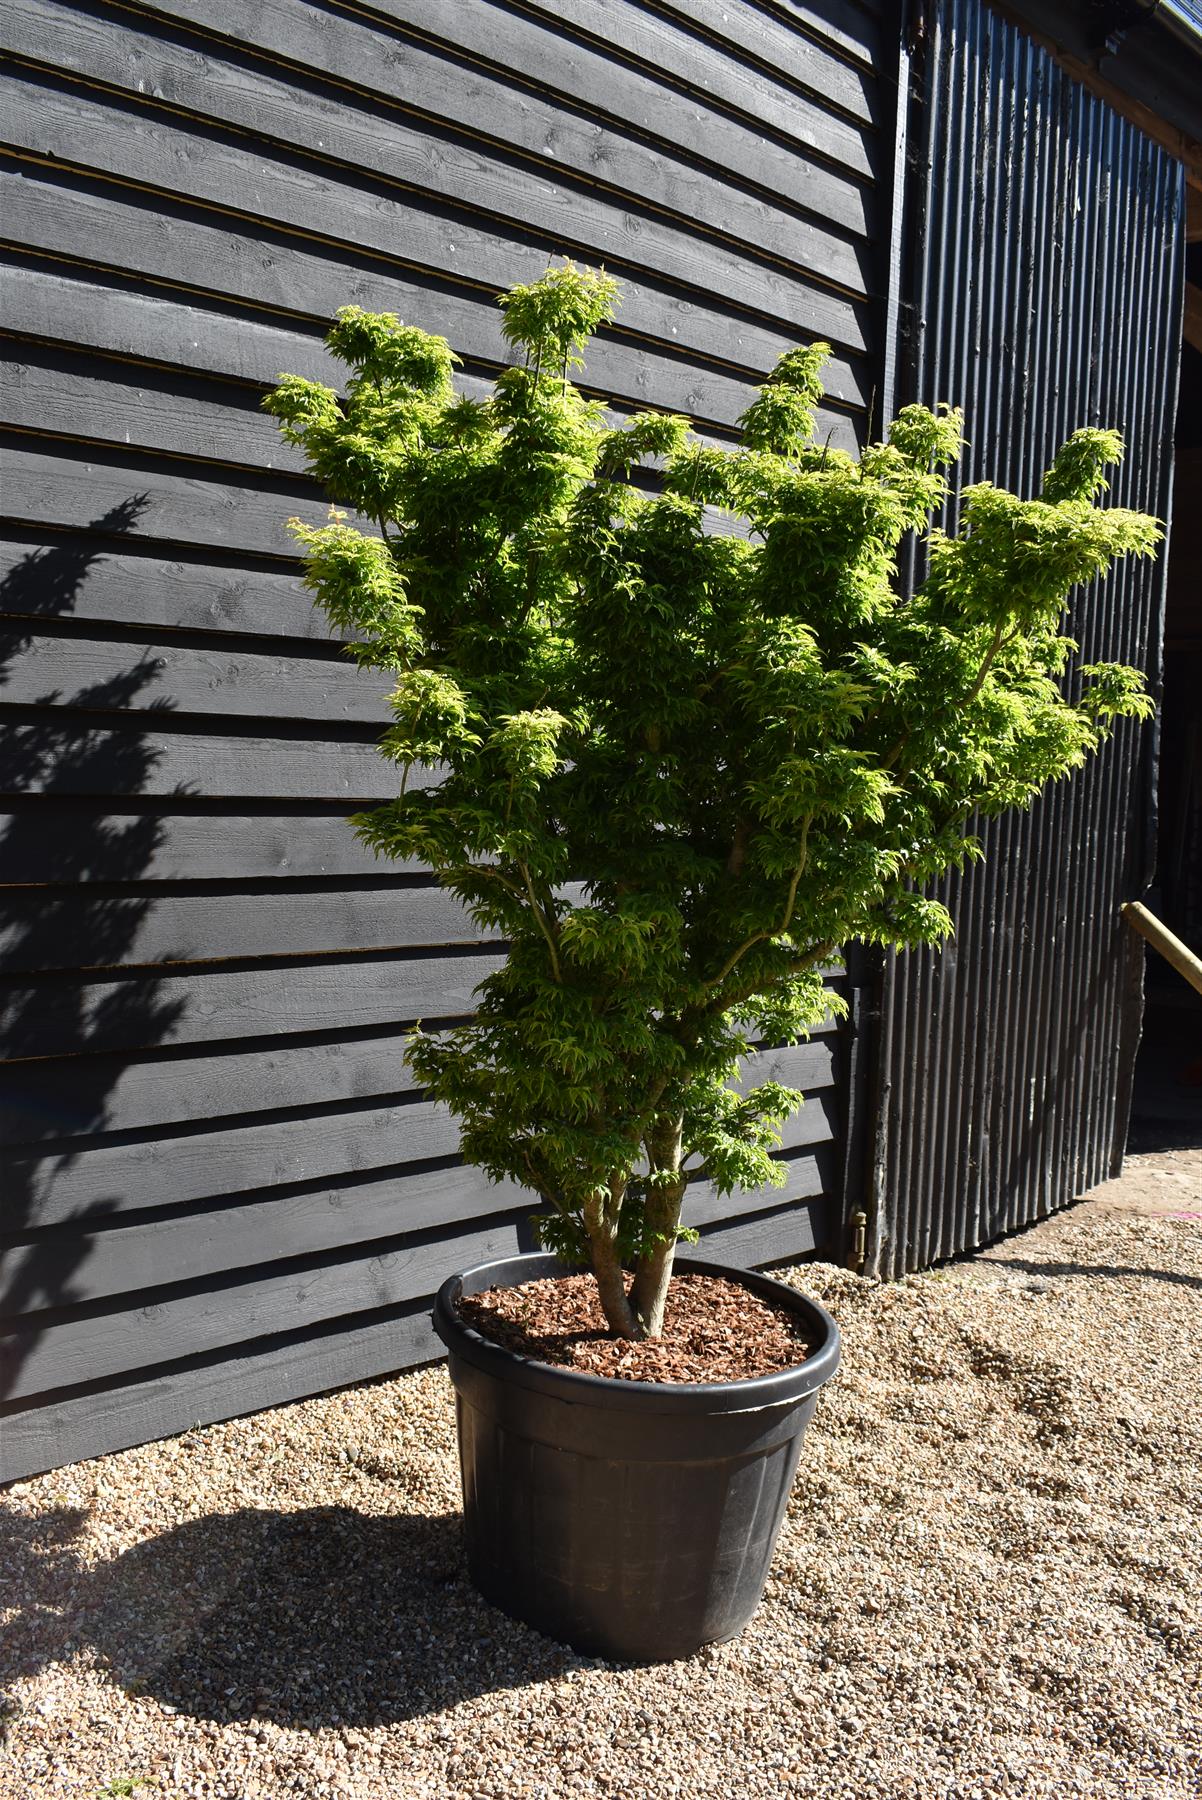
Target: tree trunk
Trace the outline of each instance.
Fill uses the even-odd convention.
[[[651,1246],[639,1260],[630,1300],[642,1337],[653,1338],[661,1336],[668,1291],[676,1250],[678,1230],[686,1183],[680,1167],[683,1120],[678,1117],[660,1122],[647,1139],[650,1169],[670,1179],[649,1189],[646,1205],[645,1232]]]
[[[637,1317],[627,1297],[625,1275],[617,1252],[616,1232],[600,1195],[591,1195],[584,1205],[584,1219],[589,1238],[592,1267],[602,1308],[611,1331],[617,1336],[634,1339],[643,1335]]]

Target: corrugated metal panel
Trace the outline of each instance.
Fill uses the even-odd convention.
[[[1190,28],[1193,34],[1202,40],[1202,5],[1196,0],[1162,0],[1162,10]]]
[[[933,10],[917,147],[921,170],[913,264],[908,397],[964,404],[969,445],[960,472],[961,485],[987,478],[1030,495],[1064,436],[1085,423],[1119,426],[1129,449],[1111,498],[1166,516],[1170,494],[1172,425],[1181,329],[1181,170],[1167,155],[1061,72],[1048,56],[974,0],[954,0]],[[931,1263],[1048,1213],[1115,1170],[1122,1151],[1139,1009],[1138,979],[1118,919],[1119,902],[1141,891],[1150,869],[1152,731],[1126,724],[1087,772],[1047,793],[1030,812],[985,827],[986,865],[946,885],[957,937],[944,951],[889,960],[882,985],[869,1267],[891,1275]],[[1164,568],[1131,567],[1077,599],[1070,628],[1084,661],[1122,659],[1158,673]]]

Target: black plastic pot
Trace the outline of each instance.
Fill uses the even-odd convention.
[[[727,1277],[794,1310],[818,1337],[818,1348],[806,1363],[780,1373],[722,1384],[669,1384],[608,1379],[532,1361],[484,1339],[457,1315],[459,1297],[570,1271],[551,1255],[533,1254],[478,1266],[445,1282],[435,1299],[434,1327],[447,1348],[456,1395],[469,1570],[480,1593],[509,1614],[585,1653],[632,1661],[672,1660],[739,1633],[758,1606],[817,1392],[839,1367],[838,1326],[824,1309],[769,1277],[678,1257],[676,1270]]]

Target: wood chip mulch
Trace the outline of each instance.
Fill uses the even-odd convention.
[[[804,1321],[784,1307],[774,1305],[732,1280],[684,1273],[671,1280],[663,1336],[656,1340],[635,1342],[610,1336],[591,1275],[541,1279],[513,1287],[492,1289],[458,1302],[461,1319],[483,1336],[525,1357],[615,1379],[688,1383],[732,1381],[775,1372],[804,1363],[815,1347]]]

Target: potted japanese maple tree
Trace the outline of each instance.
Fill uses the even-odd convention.
[[[1125,553],[1150,554],[1159,535],[1152,518],[1094,504],[1122,444],[1109,430],[1076,431],[1030,501],[982,484],[966,492],[955,537],[929,529],[962,439],[960,415],[909,406],[858,459],[814,440],[825,344],[786,353],[744,415],[737,447],[699,442],[685,419],[647,411],[614,422],[570,380],[588,337],[613,316],[617,283],[568,264],[502,296],[505,336],[520,354],[483,402],[456,394],[449,344],[388,315],[342,310],[327,343],[350,372],[344,391],[285,376],[266,402],[342,514],[317,529],[294,522],[316,599],[359,659],[396,677],[381,753],[398,765],[398,797],[356,818],[359,835],[385,857],[420,858],[507,947],[466,1026],[412,1037],[406,1056],[425,1089],[458,1115],[465,1158],[537,1194],[543,1254],[451,1275],[435,1307],[458,1392],[469,1558],[481,1590],[519,1616],[581,1648],[626,1657],[675,1656],[740,1629],[758,1602],[805,1424],[839,1357],[835,1322],[791,1287],[676,1257],[693,1177],[724,1193],[780,1181],[771,1152],[800,1095],[772,1080],[734,1085],[758,1046],[796,1041],[839,1005],[823,978],[853,939],[899,948],[941,942],[953,923],[928,886],[978,852],[971,821],[1028,802],[1100,745],[1117,717],[1149,711],[1138,671],[1113,664],[1074,669],[1061,625],[1067,593]],[[522,1353],[520,1297],[493,1334],[477,1298],[590,1270],[605,1329],[619,1346],[658,1340],[676,1279],[737,1281],[752,1306],[790,1310],[797,1343],[780,1368],[732,1380],[614,1379]],[[900,540],[925,533],[930,570],[908,600],[891,585]]]

